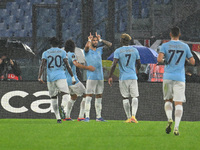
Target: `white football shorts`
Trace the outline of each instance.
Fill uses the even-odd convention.
[[[85,89],[86,90],[84,85],[80,82],[77,83],[77,84],[69,86],[70,95],[76,94],[77,96],[81,96],[85,93]]]
[[[102,94],[104,89],[104,80],[87,80],[86,83],[86,94]]]
[[[186,102],[185,93],[185,82],[170,80],[163,80],[163,92],[164,100],[174,99],[173,100],[173,101],[182,102]]]
[[[135,98],[139,96],[138,85],[137,80],[119,80],[119,85],[120,91],[122,96],[126,98],[132,96],[130,97]]]
[[[50,97],[57,96],[58,92],[70,93],[69,92],[69,88],[68,87],[67,80],[65,79],[61,79],[51,82],[47,82],[47,85],[49,92]]]

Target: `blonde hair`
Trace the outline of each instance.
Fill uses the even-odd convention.
[[[124,32],[121,36],[121,40],[122,39],[126,41],[130,41],[132,39],[130,35],[125,33]]]

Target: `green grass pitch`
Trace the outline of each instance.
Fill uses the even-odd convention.
[[[115,150],[175,150],[196,150],[200,149],[200,122],[190,122],[182,121],[180,125],[180,136],[174,136],[172,132],[169,135],[165,133],[165,129],[167,122],[161,121],[141,121],[137,124],[131,123],[125,123],[121,120],[110,120],[107,122],[97,122],[92,119],[89,123],[85,122],[79,122],[75,121],[69,122],[62,122],[62,124],[57,124],[55,119],[0,119],[0,150],[69,150]]]

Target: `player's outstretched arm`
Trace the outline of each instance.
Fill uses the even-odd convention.
[[[75,66],[81,69],[83,69],[91,71],[95,71],[95,67],[91,66],[86,66],[79,63],[78,62],[77,60],[74,60],[73,63]]]
[[[69,65],[67,58],[64,58],[63,60],[66,65],[66,69],[67,69],[69,73],[72,78],[72,84],[75,84],[76,82],[75,78],[74,77],[70,66]]]
[[[42,75],[45,67],[46,65],[46,61],[47,63],[46,59],[42,59],[42,62],[39,69],[38,80],[39,82],[44,83],[44,82],[41,78]]]
[[[86,51],[84,52],[88,52],[90,48],[92,39],[93,39],[93,34],[92,36],[90,31],[90,36],[88,37],[88,41],[85,46],[84,50]]]
[[[109,76],[108,83],[111,87],[112,85],[112,81],[113,83],[112,76],[114,72],[119,59],[114,58],[111,68]]]

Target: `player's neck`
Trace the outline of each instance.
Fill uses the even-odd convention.
[[[175,41],[179,41],[179,37],[171,37],[171,40]]]
[[[97,48],[92,46],[91,45],[91,49],[95,51],[96,51]]]

